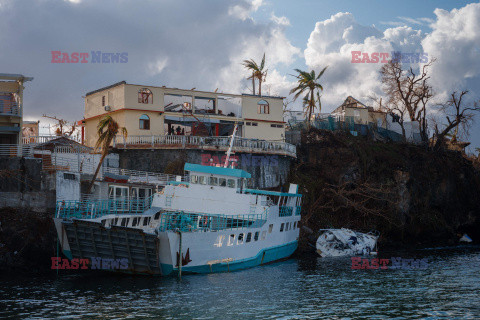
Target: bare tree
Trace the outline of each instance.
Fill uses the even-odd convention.
[[[438,128],[438,125],[435,125],[435,139],[434,149],[437,150],[443,146],[445,141],[445,137],[453,130],[455,135],[458,134],[458,128],[462,128],[467,134],[469,126],[472,124],[476,112],[480,112],[480,106],[478,102],[473,103],[472,105],[466,106],[463,105],[463,98],[469,91],[463,91],[459,94],[453,92],[449,100],[440,106],[440,110],[446,114],[447,123],[445,127],[441,132]]]
[[[426,114],[426,107],[429,101],[433,96],[433,90],[429,83],[428,69],[434,63],[434,59],[423,66],[417,75],[411,66],[409,69],[404,69],[399,57],[393,57],[390,61],[383,66],[380,72],[382,77],[383,89],[387,97],[387,102],[386,109],[399,116],[398,122],[402,129],[402,133],[405,139],[405,130],[404,123],[407,119],[413,122],[419,122],[420,131],[423,141],[428,141]]]

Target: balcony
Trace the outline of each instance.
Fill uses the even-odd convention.
[[[136,149],[169,149],[167,148],[176,149],[182,148],[191,149],[200,149],[214,151],[224,151],[228,150],[230,143],[230,137],[226,136],[193,136],[171,135],[129,135],[126,139],[121,136],[117,136],[113,144],[113,148]],[[234,139],[233,151],[240,152],[276,154],[296,157],[296,146],[285,142],[280,142],[242,138],[238,137]]]
[[[15,116],[20,116],[19,108],[17,103],[12,101],[6,100],[0,100],[0,115]]]

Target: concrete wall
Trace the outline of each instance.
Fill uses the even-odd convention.
[[[42,170],[42,162],[40,159],[26,158],[16,158],[0,157],[0,207],[16,207],[27,208],[41,212],[54,211],[55,207],[55,175]]]
[[[136,150],[129,149],[120,151],[119,152],[121,168],[164,173],[169,163],[173,163],[180,160],[196,164],[223,163],[222,159],[226,154],[223,152],[213,152],[197,150]],[[252,187],[259,188],[274,188],[286,183],[290,168],[290,163],[293,158],[282,156],[274,155],[238,153],[232,156],[238,160],[238,164],[237,168],[247,171],[252,175]]]
[[[69,172],[61,171],[56,171],[56,196],[57,200],[80,200],[80,188],[81,184],[80,179],[80,173]]]

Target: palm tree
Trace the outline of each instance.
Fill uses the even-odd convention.
[[[318,100],[318,107],[320,112],[321,110],[320,91],[323,91],[323,87],[318,81],[324,73],[328,66],[327,65],[317,76],[313,69],[310,73],[297,69],[294,70],[299,74],[296,75],[298,86],[294,88],[290,91],[290,94],[294,94],[294,101],[302,94],[306,93],[303,99],[305,114],[307,117],[308,122],[307,123],[309,129],[310,125],[310,121],[312,117],[312,114],[317,106],[316,105]]]
[[[265,79],[267,75],[267,70],[264,70],[265,64],[265,52],[264,54],[260,66],[252,59],[248,60],[244,60],[243,63],[244,67],[251,71],[253,75],[248,78],[248,79],[252,79],[253,94],[255,95],[255,80],[256,78],[259,82],[259,94],[261,97],[261,83],[266,80]]]
[[[128,134],[126,128],[120,128],[118,124],[111,116],[108,115],[101,119],[97,126],[98,139],[95,146],[95,151],[101,148],[102,154],[98,166],[88,188],[88,193],[90,193],[93,186],[95,180],[97,176],[105,158],[109,152],[109,148],[113,140],[120,130],[122,135],[126,138]]]

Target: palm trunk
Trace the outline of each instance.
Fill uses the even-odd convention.
[[[252,75],[252,81],[253,95],[255,95],[255,77],[253,73]]]
[[[97,177],[104,160],[108,153],[108,149],[105,149],[102,154],[102,156],[96,170],[94,175],[89,185],[87,192],[87,194],[90,194],[94,183]]]
[[[259,96],[261,96],[261,84],[262,80],[260,77],[259,82]]]

